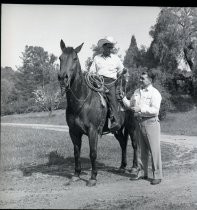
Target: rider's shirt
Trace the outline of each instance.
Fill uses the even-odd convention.
[[[113,54],[109,54],[111,55],[107,57],[105,57],[101,54],[95,56],[92,64],[90,68],[89,72],[94,73],[96,73],[103,76],[110,78],[117,79],[117,73],[121,73],[124,67],[120,59],[117,55]]]

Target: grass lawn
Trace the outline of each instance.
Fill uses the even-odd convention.
[[[51,117],[49,117],[49,113],[47,112],[36,112],[32,113],[22,114],[9,115],[1,117],[1,122],[14,123],[19,123],[36,124],[43,124],[60,125],[66,125],[65,112],[65,110],[57,110],[53,112]]]
[[[176,135],[190,135],[197,136],[197,109],[193,109],[193,110],[187,112],[169,113],[167,115],[166,119],[162,121],[161,122],[161,129],[162,133]],[[55,110],[50,118],[49,117],[48,112],[42,112],[23,114],[10,115],[1,117],[1,122],[17,123],[44,124],[62,125],[66,125],[65,114],[65,110]]]
[[[161,122],[161,130],[162,132],[167,134],[182,135],[186,135],[197,136],[197,109],[193,109],[193,110],[187,112],[169,113],[168,113],[166,118],[165,120]]]
[[[74,157],[73,146],[68,133],[64,132],[45,130],[27,128],[5,127],[7,126],[1,128],[1,152],[0,167],[2,171],[17,169],[19,169],[24,172],[31,171],[31,172],[52,173],[57,175],[62,173],[70,176],[74,169]],[[112,136],[104,136],[98,140],[98,146],[97,163],[99,170],[110,171],[116,169],[120,166],[121,158],[121,150],[118,141]],[[175,169],[175,165],[169,164],[174,161],[179,163],[187,158],[191,159],[195,158],[196,150],[195,148],[188,153],[187,147],[184,151],[176,145],[173,145],[163,141],[161,144],[163,168],[166,175],[170,170]],[[91,166],[89,156],[89,143],[87,137],[83,136],[81,155],[82,167],[86,172],[90,170]],[[127,150],[127,167],[129,170],[132,166],[133,156],[133,149],[130,141],[129,140]],[[194,168],[192,161],[189,165],[181,166],[184,169]],[[107,177],[104,178],[110,181],[111,173],[107,173]],[[176,170],[179,170],[180,165],[178,163]],[[182,154],[185,152],[187,157]]]
[[[50,162],[50,154],[57,152],[57,161],[61,163],[61,157],[63,157],[63,163],[69,163],[74,169],[74,158],[73,160],[74,153],[73,146],[72,142],[68,133],[64,132],[45,130],[41,130],[28,128],[2,127],[1,132],[1,168],[5,170],[9,170],[17,168],[34,166],[43,165]],[[121,150],[118,141],[112,136],[105,136],[99,140],[98,147],[98,166],[103,167],[105,163],[109,166],[113,164],[114,167],[119,167],[121,158]],[[89,144],[87,136],[83,136],[82,148],[81,152],[81,156],[83,160],[83,168],[90,167],[89,152]],[[132,147],[130,142],[128,148],[128,153],[130,165],[132,162]]]

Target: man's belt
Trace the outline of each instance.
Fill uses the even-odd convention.
[[[157,116],[152,116],[148,117],[142,116],[138,116],[135,118],[139,121],[143,121],[155,118],[157,118]]]

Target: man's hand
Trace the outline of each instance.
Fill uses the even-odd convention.
[[[135,112],[134,115],[134,117],[141,117],[141,112]]]
[[[131,110],[135,112],[140,112],[141,110],[141,108],[137,106],[133,106],[135,107],[131,107]]]

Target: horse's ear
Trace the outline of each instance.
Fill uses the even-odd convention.
[[[84,43],[82,43],[82,44],[74,49],[76,53],[79,53]]]
[[[60,45],[62,52],[66,47],[64,42],[61,38]]]

